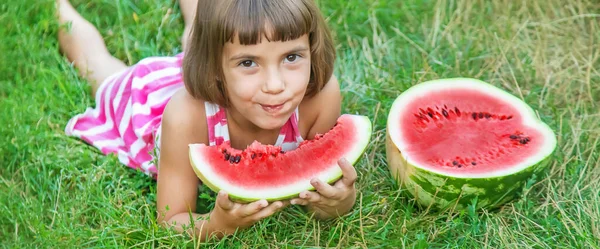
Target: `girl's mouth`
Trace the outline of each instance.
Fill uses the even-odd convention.
[[[267,112],[273,114],[278,112],[282,110],[284,106],[284,103],[276,105],[265,105],[261,104],[261,107]]]

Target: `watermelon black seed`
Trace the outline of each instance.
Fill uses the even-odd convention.
[[[491,118],[491,114],[487,113],[485,115],[486,120],[487,119]]]
[[[507,119],[512,119],[514,117],[511,115],[506,118]]]
[[[511,136],[510,134],[510,139],[517,139],[517,135],[512,134]]]
[[[472,117],[475,121],[477,118],[477,113],[472,113]]]
[[[256,158],[256,154],[254,153],[251,154],[251,159],[255,159]]]
[[[525,139],[521,139],[520,142],[522,144],[526,144],[529,142]]]
[[[225,153],[224,156],[225,161],[228,161],[230,157],[230,154],[229,153]]]
[[[240,162],[241,158],[241,156],[238,155],[237,157],[236,155],[234,161],[236,164]]]
[[[480,119],[484,117],[484,115],[481,111],[478,115],[478,116]]]
[[[232,155],[229,159],[229,163],[233,164],[235,161],[235,157],[233,156]]]
[[[529,136],[528,138],[527,136],[525,139],[526,142],[529,142],[530,140]]]
[[[460,110],[456,107],[455,106],[455,111],[458,116],[460,116],[461,115]]]
[[[445,109],[441,111],[443,112],[442,113],[444,117],[448,118],[448,113]]]
[[[426,113],[432,118],[433,118],[433,113],[431,112]]]
[[[458,168],[460,168],[464,165],[460,164],[462,165],[458,165]]]
[[[281,152],[280,150],[280,154],[285,154],[285,151],[282,150]]]
[[[453,161],[453,165],[456,165],[454,166],[458,165],[458,162],[457,161]]]
[[[478,164],[474,161],[470,163],[473,165],[475,165]]]

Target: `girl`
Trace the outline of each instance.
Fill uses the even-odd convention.
[[[340,114],[341,97],[338,82],[332,74],[335,54],[331,36],[313,0],[179,0],[189,35],[189,40],[184,33],[185,56],[147,58],[130,67],[109,54],[97,30],[77,13],[67,0],[58,0],[60,24],[71,22],[71,31],[61,30],[59,36],[61,49],[91,85],[96,107],[74,117],[67,124],[66,133],[80,138],[107,154],[116,153],[122,163],[158,178],[157,202],[158,220],[178,230],[196,234],[203,239],[231,234],[277,212],[289,204],[303,205],[318,218],[331,218],[347,213],[354,204],[356,196],[354,185],[357,176],[353,166],[343,159],[338,162],[344,176],[332,186],[314,178],[311,183],[317,191],[303,191],[298,198],[270,203],[262,200],[247,204],[234,203],[224,191],[218,193],[214,208],[209,214],[196,214],[197,185],[201,183],[192,170],[188,157],[188,144],[199,143],[216,145],[229,140],[234,148],[242,149],[254,141],[281,146],[285,150],[292,150],[302,141],[332,128]],[[151,153],[156,148],[158,152],[158,166],[153,165]]]

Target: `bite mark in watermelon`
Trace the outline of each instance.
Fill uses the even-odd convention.
[[[388,165],[392,174],[421,205],[443,208],[453,204],[460,208],[469,205],[475,197],[479,200],[477,207],[496,207],[514,198],[522,189],[525,183],[533,174],[542,170],[547,164],[556,146],[556,139],[552,130],[544,123],[537,118],[536,114],[525,102],[506,92],[489,84],[475,79],[456,78],[425,82],[412,87],[403,93],[394,101],[388,117],[386,143]]]
[[[190,161],[197,176],[210,188],[214,191],[225,190],[232,199],[244,202],[249,202],[262,199],[269,201],[282,200],[296,197],[302,191],[314,189],[310,183],[310,179],[317,178],[330,184],[341,177],[342,173],[337,162],[339,158],[344,158],[353,164],[358,161],[370,141],[371,129],[371,121],[366,117],[346,114],[339,117],[335,126],[325,134],[318,135],[313,139],[303,141],[296,150],[283,152],[279,146],[265,145],[255,142],[243,150],[233,149],[227,141],[219,146],[207,146],[203,144],[189,144],[189,151]]]

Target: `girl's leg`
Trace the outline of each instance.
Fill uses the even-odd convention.
[[[57,0],[57,8],[60,25],[71,22],[70,29],[60,28],[59,33],[59,40],[61,51],[65,54],[69,61],[73,63],[78,70],[81,76],[88,80],[92,89],[92,96],[94,96],[100,84],[108,77],[113,74],[128,67],[121,61],[110,54],[107,49],[103,39],[97,29],[80,15],[71,5],[68,0]]]
[[[187,45],[187,40],[189,36],[189,34],[191,30],[192,24],[194,20],[197,8],[197,4],[198,0],[179,0],[179,3],[181,11],[183,16],[185,27],[181,42],[182,42],[182,47],[185,49]]]

